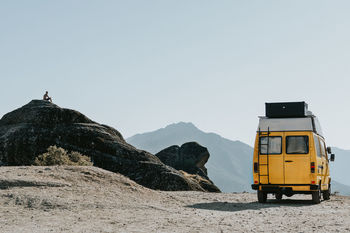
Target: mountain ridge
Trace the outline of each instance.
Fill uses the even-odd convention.
[[[170,124],[165,127],[152,131],[143,133],[138,133],[134,135],[127,138],[125,139],[128,141],[133,141],[139,137],[141,136],[143,137],[157,132],[161,132],[168,129],[172,129],[178,126],[182,126],[181,127],[185,126],[189,126],[194,130],[202,132],[208,135],[210,135],[215,136],[224,140],[231,141],[229,142],[239,143],[245,146],[252,147],[247,144],[239,140],[234,140],[226,138],[216,133],[212,132],[205,132],[201,130],[192,123],[190,122],[177,122],[179,123],[174,123]],[[158,152],[160,151],[151,151],[149,152],[154,153]]]
[[[148,151],[152,153],[156,153],[167,147],[174,145],[181,145],[189,141],[195,141],[204,146],[207,147],[211,156],[207,164],[209,178],[224,192],[234,192],[251,191],[250,185],[252,179],[250,170],[253,150],[250,146],[240,141],[234,141],[225,138],[215,133],[207,133],[200,130],[193,123],[187,122],[181,122],[177,123],[171,124],[163,128],[153,131],[135,135],[126,139],[128,143],[129,143],[140,149]],[[248,167],[249,171],[246,170]]]

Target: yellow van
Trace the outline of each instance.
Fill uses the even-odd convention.
[[[268,193],[274,194],[277,200],[281,200],[284,194],[289,197],[295,194],[312,194],[312,199],[313,203],[320,203],[322,193],[324,201],[330,199],[331,187],[331,183],[328,154],[331,154],[329,161],[334,161],[335,155],[331,153],[331,148],[326,146],[324,137],[319,123],[316,116],[311,113],[308,109],[308,105],[304,102],[289,102],[285,103],[266,103],[266,117],[259,117],[259,125],[257,131],[254,150],[253,161],[253,180],[252,189],[257,190],[258,203],[266,203]]]

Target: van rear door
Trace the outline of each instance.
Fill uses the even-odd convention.
[[[289,132],[284,134],[285,141],[284,162],[284,178],[285,184],[309,184],[310,182],[310,139],[307,133],[304,134],[299,132]]]
[[[284,184],[284,173],[283,175],[284,170],[283,165],[284,161],[283,156],[283,132],[270,132],[269,136],[260,135],[259,141],[259,146],[260,144],[259,151],[259,164],[260,178],[259,182],[262,184]]]

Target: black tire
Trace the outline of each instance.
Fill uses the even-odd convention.
[[[283,194],[281,193],[276,193],[275,196],[276,200],[282,200]]]
[[[262,191],[257,190],[259,191],[257,191],[258,202],[261,203],[266,203],[267,199],[267,193]]]
[[[318,190],[313,192],[312,195],[312,202],[315,204],[319,204],[321,201],[321,191],[319,187]]]
[[[330,200],[331,190],[331,186],[329,183],[329,187],[328,190],[324,191],[323,194],[323,199],[326,200]]]

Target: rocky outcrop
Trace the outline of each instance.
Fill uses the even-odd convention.
[[[200,184],[192,179],[187,178],[184,174],[171,167],[165,165],[155,156],[145,151],[138,150],[126,142],[118,131],[111,127],[96,123],[77,111],[62,108],[49,102],[41,100],[34,100],[26,105],[3,116],[0,122],[0,164],[5,165],[31,165],[37,155],[44,153],[50,145],[55,145],[61,147],[69,151],[77,151],[90,157],[93,161],[94,165],[111,171],[120,173],[130,178],[140,184],[149,188],[164,190],[193,190],[206,191]]]
[[[167,148],[157,153],[156,155],[163,163],[172,167],[178,170],[181,170],[185,172],[184,175],[187,177],[194,179],[201,184],[204,189],[209,190],[213,192],[218,192],[220,191],[213,183],[209,178],[207,172],[205,165],[208,160],[210,155],[207,149],[195,142],[189,142],[184,144],[180,147],[176,145]]]

